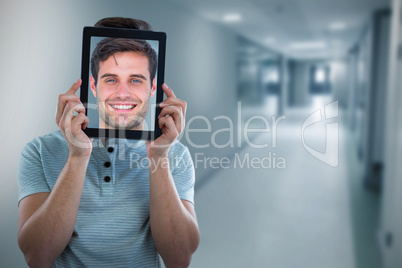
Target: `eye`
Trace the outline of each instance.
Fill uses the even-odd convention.
[[[105,82],[108,83],[112,83],[116,82],[116,79],[112,78],[108,78],[110,79],[106,79]]]
[[[132,81],[131,79],[132,83],[137,84],[141,83],[141,80],[137,79],[132,79]]]

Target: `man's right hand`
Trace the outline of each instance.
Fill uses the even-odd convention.
[[[75,93],[81,87],[82,80],[78,79],[65,94],[58,95],[58,102],[56,116],[56,123],[59,127],[68,144],[70,156],[79,157],[89,157],[92,150],[92,144],[91,139],[82,131],[87,127],[89,120],[85,113],[85,109],[79,98]]]

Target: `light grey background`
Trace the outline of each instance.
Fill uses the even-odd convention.
[[[17,0],[15,1],[1,1],[0,16],[0,33],[2,37],[0,56],[2,64],[1,80],[0,114],[2,125],[1,135],[3,147],[1,151],[1,164],[0,211],[1,217],[0,240],[0,267],[27,267],[17,244],[17,217],[18,213],[17,166],[20,153],[25,144],[34,138],[59,129],[55,123],[55,114],[58,94],[64,94],[81,75],[82,31],[84,26],[92,26],[102,17],[118,16],[138,18],[148,21],[156,31],[163,31],[167,33],[167,44],[165,82],[174,90],[176,96],[188,102],[187,119],[197,114],[211,119],[218,115],[232,116],[236,114],[236,42],[235,34],[211,23],[204,21],[188,11],[162,1],[144,0],[134,1],[128,0],[114,1],[100,0],[42,1]],[[210,147],[204,150],[204,154],[225,155],[225,149],[216,150]],[[208,171],[196,171],[199,178]],[[197,128],[195,121],[192,128]]]
[[[88,102],[89,106],[87,115],[90,121],[88,128],[99,128],[99,114],[98,110],[91,107],[97,107],[97,100],[92,93],[90,87],[90,78],[88,78]],[[144,120],[143,130],[148,130],[153,131],[155,126],[155,114],[156,94],[155,90],[155,94],[150,98],[149,107],[147,115]],[[90,58],[96,46],[104,37],[92,37],[90,47]],[[159,41],[153,40],[147,40],[147,41],[155,51],[158,58],[159,52]],[[155,79],[156,77],[156,85],[157,81],[158,74],[156,71]],[[92,75],[91,70],[89,70],[89,77]]]

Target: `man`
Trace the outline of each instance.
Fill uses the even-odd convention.
[[[85,114],[85,110],[75,93],[82,83],[79,79],[66,93],[59,96],[56,118],[60,130],[38,138],[27,144],[22,153],[18,170],[19,194],[19,224],[18,243],[30,267],[113,267],[160,267],[164,264],[168,267],[187,267],[199,243],[199,232],[193,203],[194,170],[187,148],[175,140],[183,129],[186,103],[176,98],[172,90],[164,84],[163,89],[167,97],[161,105],[162,111],[158,122],[163,134],[153,142],[134,141],[135,146],[125,139],[117,147],[114,139],[103,140],[91,139],[83,132],[89,121]],[[147,81],[149,93],[124,99],[123,95],[129,96],[129,78],[138,71],[127,71],[131,61],[125,62],[124,56],[141,56],[131,51],[114,53],[99,63],[98,82],[94,77],[91,85],[100,105],[105,105],[116,124],[134,122],[132,128],[140,128],[142,116],[139,109],[152,94],[151,73],[145,70],[141,73]],[[150,31],[150,25],[139,20],[116,18],[107,18],[98,22],[95,26],[132,28]],[[104,68],[110,63],[113,70],[111,77],[119,81],[115,95],[106,95],[100,85]],[[121,122],[112,105],[120,109],[122,104],[113,102],[120,97],[136,107]],[[148,167],[141,166],[139,159],[148,161]],[[85,146],[76,146],[75,140]],[[105,121],[101,124],[112,125]],[[128,67],[122,69],[117,66]]]

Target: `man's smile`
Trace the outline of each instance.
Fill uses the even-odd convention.
[[[131,111],[138,105],[136,104],[123,104],[115,103],[113,104],[109,104],[109,105],[113,110],[118,111]]]

